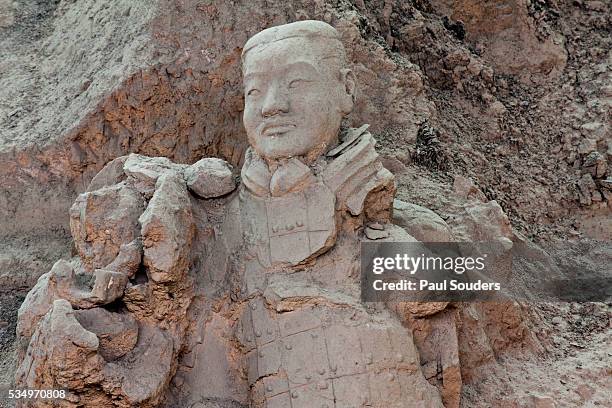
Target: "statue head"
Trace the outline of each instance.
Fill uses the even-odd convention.
[[[309,20],[292,23],[270,28],[260,32],[249,39],[245,45],[242,54],[242,69],[244,81],[245,105],[243,119],[249,142],[258,154],[269,161],[298,156],[308,163],[313,161],[322,154],[336,141],[343,117],[352,112],[355,83],[353,74],[346,66],[346,55],[338,33],[332,26],[320,21]]]

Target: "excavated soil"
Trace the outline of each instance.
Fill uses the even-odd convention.
[[[15,365],[14,338],[16,314],[25,293],[57,259],[70,257],[73,252],[68,225],[68,209],[79,192],[109,160],[130,152],[168,157],[177,162],[192,163],[204,156],[218,156],[240,166],[246,143],[241,123],[242,95],[239,62],[241,47],[249,36],[266,27],[306,18],[326,20],[340,30],[360,86],[356,108],[349,121],[353,125],[369,123],[387,167],[397,176],[397,198],[430,208],[453,226],[462,203],[452,187],[457,174],[471,179],[487,198],[499,202],[515,230],[535,242],[563,242],[612,239],[612,5],[609,1],[501,0],[488,1],[402,0],[199,1],[103,2],[91,0],[0,0],[0,337],[0,406],[12,406],[3,391],[10,386]],[[553,400],[557,407],[609,406],[612,401],[610,375],[610,304],[599,303],[524,304],[542,348],[525,352],[512,347],[478,370],[484,375],[463,384],[462,407],[546,407]],[[434,138],[418,139],[426,124],[432,130]]]
[[[17,311],[22,302],[25,297],[25,293],[10,293],[0,292],[0,407],[10,407],[15,402],[8,399],[8,389],[12,388],[13,378],[15,371],[16,358],[15,351],[15,335],[17,320]]]

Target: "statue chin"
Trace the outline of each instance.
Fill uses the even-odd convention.
[[[262,143],[256,146],[256,152],[262,157],[269,160],[278,160],[287,158],[292,157],[304,155],[308,151],[302,151],[301,149],[297,149],[289,143]]]
[[[250,139],[251,144],[259,155],[264,158],[270,160],[276,160],[300,156],[306,158],[315,158],[321,155],[324,151],[319,151],[322,145],[329,145],[333,137],[327,136],[323,137],[306,132],[293,131],[272,136],[258,136],[254,139]]]

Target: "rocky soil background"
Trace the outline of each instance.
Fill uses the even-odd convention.
[[[497,0],[483,2],[474,0],[394,0],[209,1],[112,1],[0,0],[0,293],[0,391],[10,387],[14,369],[14,339],[16,311],[25,293],[56,260],[72,256],[68,208],[97,172],[112,159],[132,152],[190,164],[205,156],[221,157],[240,167],[246,143],[241,121],[242,95],[239,62],[241,47],[248,37],[268,26],[311,17],[329,22],[341,32],[360,85],[356,109],[350,119],[351,125],[370,124],[388,168],[396,174],[399,198],[431,209],[447,222],[455,236],[465,236],[466,220],[463,209],[468,199],[495,200],[507,215],[515,232],[537,242],[612,239],[612,6],[609,1]],[[482,376],[464,375],[463,406],[605,406],[610,404],[610,316],[607,304],[533,304],[523,306],[534,318],[534,330],[543,346],[527,353],[510,339]]]

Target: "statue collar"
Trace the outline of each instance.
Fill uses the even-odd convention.
[[[342,135],[340,144],[328,152],[311,166],[306,165],[297,157],[288,158],[275,168],[270,168],[264,159],[250,147],[247,150],[241,174],[244,185],[254,195],[262,197],[279,197],[293,192],[302,191],[310,185],[317,182],[317,176],[323,168],[327,168],[332,163],[339,160],[359,143],[369,133],[366,129],[370,126],[366,124],[358,128],[347,129]]]

